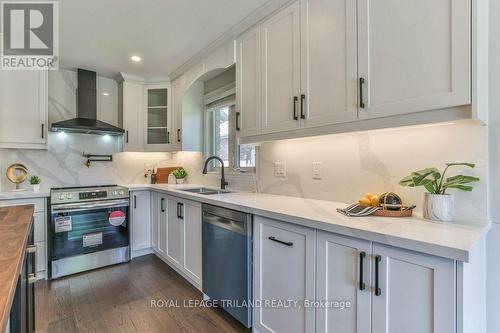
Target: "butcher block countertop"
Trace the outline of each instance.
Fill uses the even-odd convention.
[[[28,239],[31,231],[34,211],[34,205],[27,205],[23,206],[17,206],[0,208],[0,332],[5,332],[6,326],[9,318],[13,300],[19,275],[21,271]]]

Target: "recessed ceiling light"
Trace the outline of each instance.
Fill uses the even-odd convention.
[[[105,92],[104,94],[103,92],[103,96],[109,96],[109,93]]]
[[[132,55],[130,59],[135,62],[140,62],[142,60],[141,57],[134,55],[133,57]]]

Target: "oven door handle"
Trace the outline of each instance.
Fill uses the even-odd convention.
[[[61,213],[80,211],[94,209],[98,209],[113,208],[120,207],[129,206],[129,202],[128,198],[123,200],[117,200],[109,201],[98,203],[90,203],[86,204],[78,203],[71,204],[53,205],[51,211]]]

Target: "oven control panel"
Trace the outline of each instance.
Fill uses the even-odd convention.
[[[51,190],[51,204],[74,203],[79,202],[94,201],[116,199],[128,199],[129,193],[127,188],[119,186],[101,186],[97,187],[89,187],[67,188],[59,188]]]

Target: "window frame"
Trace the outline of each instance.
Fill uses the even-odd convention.
[[[229,118],[228,139],[230,144],[228,155],[229,165],[224,166],[227,174],[256,174],[256,167],[240,167],[240,146],[237,135],[236,126],[236,105],[235,86],[232,84],[205,95],[204,100],[205,107],[204,114],[204,130],[205,134],[204,141],[204,159],[214,155],[215,140],[214,131],[215,133],[213,112],[225,107],[229,107]],[[208,170],[212,173],[219,172],[220,168],[220,163],[212,162],[209,166]],[[226,103],[224,100],[233,95],[234,99],[228,99]],[[254,154],[258,154],[257,148]],[[222,101],[221,105],[216,103]]]

